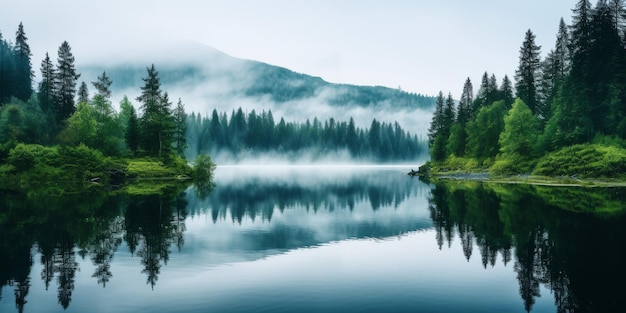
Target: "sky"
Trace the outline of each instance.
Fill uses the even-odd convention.
[[[5,39],[14,40],[18,24],[23,22],[32,52],[33,69],[38,73],[41,61],[47,51],[54,61],[58,47],[65,39],[69,42],[78,65],[99,62],[110,62],[138,57],[148,65],[164,43],[194,42],[210,46],[235,57],[259,61],[288,68],[297,72],[320,77],[329,82],[362,85],[379,85],[434,96],[440,91],[459,97],[466,77],[471,79],[476,90],[484,71],[495,74],[499,82],[506,73],[512,80],[519,58],[519,50],[527,30],[532,29],[543,56],[554,46],[560,18],[570,23],[575,0],[536,0],[514,1],[490,0],[429,0],[317,0],[313,1],[277,0],[106,0],[75,1],[69,0],[0,0],[0,31]],[[180,53],[174,49],[165,53]]]

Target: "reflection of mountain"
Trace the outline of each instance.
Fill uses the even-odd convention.
[[[190,215],[211,215],[213,224],[204,225],[202,238],[186,243],[201,245],[203,249],[191,248],[191,252],[209,250],[221,255],[217,262],[229,262],[238,258],[252,259],[288,250],[319,245],[352,238],[372,238],[383,239],[430,227],[431,223],[427,216],[420,213],[416,200],[428,191],[428,187],[417,180],[411,180],[398,171],[344,170],[316,168],[292,169],[270,175],[266,173],[245,173],[250,168],[219,168],[216,182],[217,186],[211,195],[203,201],[189,195]]]
[[[626,277],[626,269],[623,264],[626,254],[623,248],[626,243],[626,216],[599,217],[589,214],[572,213],[564,204],[574,205],[575,199],[559,198],[559,195],[584,195],[585,203],[596,206],[584,208],[579,202],[571,211],[593,212],[597,208],[605,212],[607,206],[619,202],[624,203],[624,190],[607,189],[553,188],[526,186],[493,186],[474,184],[451,183],[438,185],[432,192],[430,203],[431,215],[436,228],[440,247],[446,242],[450,243],[457,232],[460,238],[467,258],[472,256],[473,241],[478,245],[484,266],[495,264],[499,253],[505,263],[513,261],[519,284],[519,291],[527,311],[531,311],[536,298],[540,296],[540,285],[546,286],[553,293],[557,312],[624,312],[626,308],[624,281]]]

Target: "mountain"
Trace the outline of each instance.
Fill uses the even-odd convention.
[[[174,103],[180,97],[186,106],[187,111],[208,114],[215,108],[219,111],[230,111],[239,107],[249,110],[272,110],[275,116],[298,120],[321,118],[348,119],[353,116],[359,126],[369,126],[373,118],[390,122],[397,121],[402,124],[403,115],[415,114],[420,121],[418,128],[411,131],[415,133],[421,133],[426,130],[423,124],[424,116],[430,116],[435,103],[436,98],[380,86],[360,86],[329,83],[321,78],[295,72],[285,68],[260,62],[235,58],[213,48],[197,44],[189,44],[174,49],[170,48],[155,52],[159,56],[141,61],[121,59],[104,66],[102,62],[78,66],[78,71],[82,74],[81,79],[88,83],[95,80],[104,70],[113,82],[112,89],[115,101],[126,95],[132,100],[138,96],[148,67],[153,63],[159,72],[163,90],[167,91]],[[388,118],[381,112],[389,112]],[[416,121],[407,120],[408,125]]]

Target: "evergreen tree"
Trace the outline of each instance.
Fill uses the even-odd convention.
[[[570,39],[570,35],[567,26],[561,17],[559,24],[559,28],[556,41],[554,50],[556,75],[559,80],[563,80],[569,73],[571,68],[571,54]]]
[[[545,112],[546,108],[540,107],[538,99],[538,82],[541,71],[540,65],[540,46],[535,45],[535,36],[530,29],[526,33],[524,41],[520,49],[520,62],[515,76],[516,82],[516,91],[517,97],[521,98],[531,110],[533,113],[541,118],[545,118],[547,112]]]
[[[464,84],[457,112],[457,122],[463,124],[467,123],[472,117],[472,110],[471,106],[473,102],[473,87],[469,76]]]
[[[450,130],[450,135],[447,143],[446,150],[448,155],[465,156],[467,135],[466,128],[468,122],[470,121],[472,112],[471,107],[473,100],[473,87],[470,78],[467,79],[464,85],[462,94],[458,104],[456,120]]]
[[[41,75],[42,79],[39,85],[39,92],[38,94],[40,107],[44,113],[48,113],[54,106],[56,93],[55,86],[56,71],[49,57],[48,53],[46,53],[45,57],[41,64]]]
[[[553,112],[553,103],[556,96],[563,87],[564,82],[570,70],[570,59],[569,34],[566,25],[561,17],[559,25],[559,29],[554,49],[549,52],[544,60],[541,64],[542,72],[539,94],[539,105],[544,113],[540,120],[540,125],[544,126],[552,116]]]
[[[140,145],[149,155],[166,158],[165,159],[169,158],[172,147],[173,140],[174,122],[171,112],[171,105],[167,93],[162,94],[158,73],[153,64],[151,68],[147,68],[147,77],[143,79],[145,85],[141,88],[142,94],[136,99],[143,104],[141,106],[142,114],[140,120]]]
[[[3,36],[0,30],[0,107],[4,103],[7,97],[6,90],[8,90],[8,86],[6,84],[6,79],[5,79],[8,66],[7,65],[7,58],[6,56],[9,52],[9,44],[4,41]]]
[[[589,96],[591,108],[591,119],[594,131],[608,135],[616,133],[618,126],[622,121],[623,106],[620,95],[626,86],[624,79],[626,56],[618,31],[615,27],[613,12],[605,1],[600,1],[593,12],[591,19],[592,30],[591,35],[592,44],[589,50],[589,76],[588,81],[590,94]]]
[[[113,108],[110,100],[111,94],[110,87],[112,82],[104,70],[102,75],[97,77],[97,81],[91,83],[96,88],[96,92],[91,103],[94,112],[94,116],[97,122],[97,136],[96,147],[106,154],[111,155],[118,154],[123,135],[119,121]],[[79,98],[82,92],[84,81],[79,91]],[[84,95],[89,93],[84,92]],[[86,91],[86,83],[85,88]]]
[[[500,100],[499,97],[500,97],[498,85],[497,80],[495,74],[492,74],[489,79],[488,87],[487,102],[489,104],[493,103],[495,101]]]
[[[187,124],[186,122],[187,116],[184,109],[184,105],[181,99],[179,99],[173,113],[175,127],[174,130],[174,139],[173,137],[175,151],[178,155],[183,156],[186,148],[187,148],[186,142],[186,138]]]
[[[618,32],[621,38],[626,39],[624,36],[624,32],[626,29],[626,9],[624,5],[624,0],[609,0],[608,5],[611,11],[612,15],[614,19],[614,27]]]
[[[134,153],[138,150],[139,146],[140,135],[139,126],[139,121],[134,107],[132,105],[127,108],[129,113],[128,122],[126,128],[125,138],[127,147]]]
[[[353,156],[357,156],[358,154],[359,148],[358,137],[356,127],[353,118],[351,117],[348,125],[346,137],[346,142],[348,149]]]
[[[445,102],[443,94],[441,90],[436,101],[436,106],[428,133],[429,146],[431,158],[434,161],[441,161],[445,159],[446,155],[446,141],[449,135],[445,135],[444,127],[446,120],[446,114],[444,104]]]
[[[112,83],[112,82],[108,76],[106,75],[106,71],[103,71],[102,75],[97,77],[97,81],[93,82],[92,83],[96,90],[96,92],[106,99],[110,99],[111,95],[111,92],[110,87]]]
[[[537,117],[531,111],[523,102],[519,97],[514,103],[512,108],[504,118],[504,129],[499,138],[500,153],[497,157],[495,167],[496,172],[508,174],[513,173],[521,173],[529,171],[535,154],[535,148],[539,132],[539,126]]]
[[[456,116],[455,103],[451,93],[449,93],[446,100],[444,111],[443,123],[442,128],[442,134],[444,138],[448,138],[452,126],[455,121]]]
[[[500,90],[501,97],[500,98],[504,100],[507,106],[511,106],[514,100],[512,83],[508,77],[508,75],[505,75],[502,82],[501,86],[499,90]]]
[[[372,152],[373,150],[374,152],[373,154],[377,157],[381,157],[378,153],[379,150],[380,152],[381,140],[381,126],[380,122],[375,119],[373,119],[371,124],[370,127],[368,136],[368,143]],[[432,128],[432,123],[431,126]]]
[[[153,64],[150,68],[147,68],[147,78],[142,78],[144,85],[141,89],[141,95],[136,99],[141,103],[140,110],[141,110],[140,127],[141,131],[140,136],[140,147],[151,155],[160,155],[162,145],[160,139],[161,135],[160,131],[161,111],[160,107],[162,99],[162,95],[161,86],[157,72]]]
[[[80,84],[77,95],[78,99],[77,98],[77,103],[89,103],[89,96],[90,98],[88,87],[87,85],[84,81]]]
[[[58,50],[57,79],[56,77],[55,89],[57,93],[55,98],[57,102],[55,106],[57,121],[59,123],[69,117],[75,110],[75,104],[74,100],[76,91],[76,82],[80,75],[76,73],[75,64],[74,65],[75,59],[71,51],[71,47],[67,41],[64,41]]]
[[[488,106],[481,109],[475,119],[469,122],[466,127],[467,133],[467,145],[466,149],[468,155],[482,161],[488,158],[492,158],[496,156],[499,150],[498,140],[500,134],[504,128],[504,123],[503,118],[508,110],[505,102],[502,100],[495,102]]]
[[[489,80],[489,75],[485,71],[482,77],[481,82],[476,98],[472,104],[472,116],[475,117],[480,109],[490,104],[489,101],[489,95],[491,94]]]
[[[211,120],[210,122],[209,131],[211,139],[214,143],[218,145],[222,145],[224,142],[222,132],[222,126],[220,122],[220,118],[216,109],[215,108],[212,112]]]
[[[27,38],[22,24],[20,21],[16,35],[16,40],[14,50],[17,60],[16,69],[17,69],[15,77],[13,78],[14,84],[14,88],[13,92],[15,97],[23,101],[27,101],[30,97],[32,93],[32,81],[34,74],[32,69],[31,58],[32,54],[29,46],[27,42]]]

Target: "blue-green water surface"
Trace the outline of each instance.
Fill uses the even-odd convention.
[[[405,176],[406,168],[386,167],[219,167],[216,172],[215,189],[205,198],[198,196],[193,186],[181,194],[157,196],[74,197],[47,199],[8,195],[0,196],[4,207],[0,207],[0,312],[509,312],[624,311],[626,294],[624,262],[626,239],[623,214],[596,214],[591,206],[605,206],[622,199],[622,189],[608,190],[609,195],[555,192],[550,189],[509,186],[488,187],[478,183],[433,185]],[[588,204],[568,210],[567,201],[554,201],[555,197],[581,197],[569,201]]]

